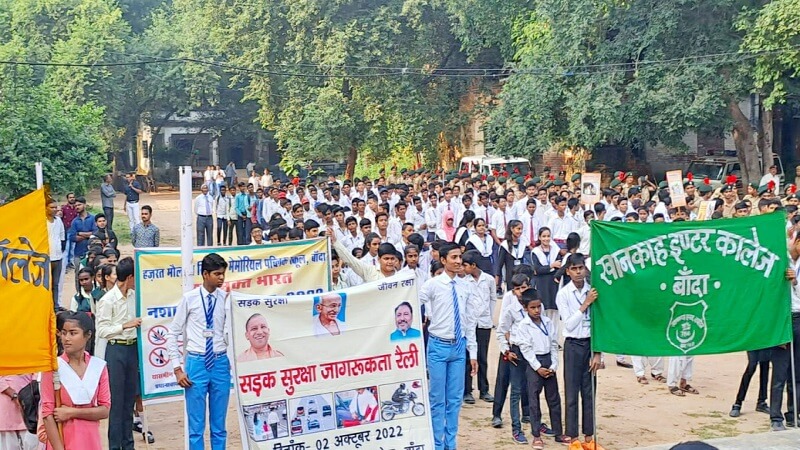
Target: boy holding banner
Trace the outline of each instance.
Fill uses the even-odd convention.
[[[560,289],[556,297],[556,302],[564,328],[564,379],[566,408],[565,421],[565,434],[568,438],[577,439],[578,433],[578,397],[581,396],[582,422],[582,430],[587,442],[591,442],[594,430],[593,393],[594,374],[600,366],[600,353],[591,352],[591,323],[589,308],[598,299],[597,291],[589,286],[585,279],[586,271],[583,254],[576,253],[570,259],[566,269],[571,281]],[[563,442],[569,442],[565,438]]]
[[[228,296],[221,290],[228,264],[221,256],[215,253],[210,253],[204,257],[201,263],[202,285],[184,294],[177,308],[167,336],[167,347],[178,384],[185,389],[185,399],[188,421],[190,450],[204,450],[203,438],[206,420],[206,411],[208,408],[212,450],[222,450],[226,448],[227,431],[225,427],[231,385],[230,364],[227,355],[227,346],[224,334]],[[178,346],[178,339],[184,335],[185,359]]]

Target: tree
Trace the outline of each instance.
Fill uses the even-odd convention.
[[[610,144],[632,146],[646,142],[661,142],[674,147],[682,147],[681,138],[689,131],[718,133],[731,129],[747,179],[760,178],[753,128],[739,107],[739,102],[748,96],[751,83],[747,66],[737,53],[743,34],[733,28],[742,7],[752,6],[750,1],[716,0],[703,2],[663,1],[652,0],[632,2],[618,1],[598,2],[586,0],[543,0],[535,4],[530,14],[517,19],[513,27],[514,49],[514,72],[508,77],[500,96],[500,105],[492,114],[488,130],[497,152],[505,154],[529,154],[543,151],[556,143],[592,148]]]
[[[15,198],[24,195],[36,188],[33,163],[37,161],[42,161],[45,184],[49,184],[54,193],[74,192],[82,194],[101,182],[101,175],[108,172],[110,166],[106,156],[107,149],[102,137],[102,110],[92,105],[69,107],[42,86],[26,88],[17,87],[17,96],[5,96],[0,103],[0,158],[0,193]]]
[[[212,34],[221,54],[227,55],[231,64],[238,67],[234,81],[246,81],[246,97],[260,103],[259,117],[263,128],[274,129],[283,152],[285,168],[304,161],[347,160],[346,176],[351,177],[360,151],[387,160],[395,149],[411,147],[420,152],[435,153],[441,138],[455,138],[459,125],[459,101],[469,90],[470,80],[463,77],[443,77],[439,70],[467,65],[466,55],[459,50],[460,45],[451,32],[451,23],[446,11],[437,3],[394,0],[366,1],[301,0],[228,4],[198,0],[187,0],[183,7],[205,8],[204,16],[216,18]],[[403,67],[428,68],[426,73],[407,74]]]

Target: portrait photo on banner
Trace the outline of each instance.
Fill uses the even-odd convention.
[[[422,335],[419,329],[413,328],[414,322],[414,313],[412,305],[407,300],[395,306],[394,313],[396,330],[391,333],[390,338],[391,341],[400,341],[408,339],[413,339],[420,338]]]
[[[251,346],[237,356],[237,362],[248,362],[285,356],[280,350],[274,348],[270,343],[270,327],[267,319],[262,313],[254,313],[247,319],[245,327],[245,338]]]
[[[346,331],[346,312],[347,294],[343,292],[332,292],[313,297],[312,318],[312,326],[313,334],[318,337],[337,336]]]

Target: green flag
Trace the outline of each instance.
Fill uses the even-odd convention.
[[[594,351],[643,356],[676,356],[723,353],[765,348],[786,343],[792,340],[790,283],[784,278],[789,263],[784,214],[775,213],[754,217],[693,222],[657,223],[649,224],[595,221],[591,223],[591,285],[598,290],[598,300],[591,306],[592,346]]]

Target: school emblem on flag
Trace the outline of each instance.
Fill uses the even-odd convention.
[[[686,303],[676,302],[670,307],[671,314],[666,333],[669,343],[681,351],[685,354],[700,347],[706,339],[707,331],[707,324],[705,315],[708,307],[705,301],[701,300],[693,303]]]

